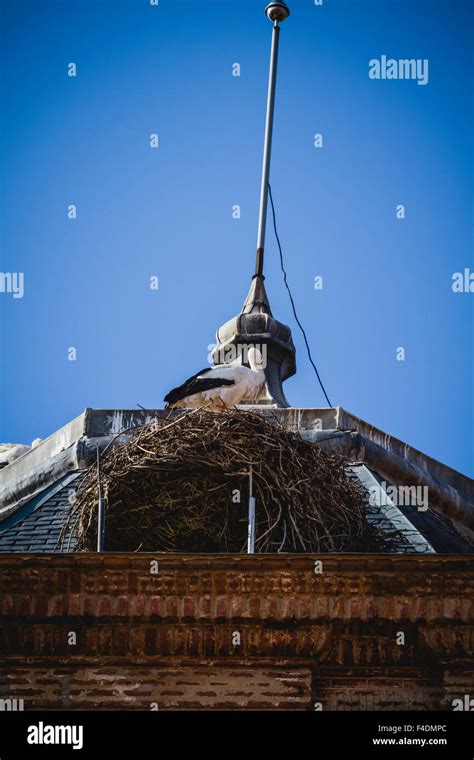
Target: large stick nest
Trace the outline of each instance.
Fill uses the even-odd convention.
[[[106,505],[105,530],[105,549],[111,551],[195,552],[247,552],[249,464],[253,471],[253,491],[256,498],[256,552],[365,552],[387,550],[386,541],[367,520],[367,507],[362,489],[348,477],[344,460],[288,431],[276,420],[260,413],[233,410],[220,413],[197,410],[132,429],[123,445],[110,446],[100,459],[100,482]],[[98,478],[95,465],[86,475],[63,531],[63,537],[72,534],[79,551],[95,550],[97,538]]]

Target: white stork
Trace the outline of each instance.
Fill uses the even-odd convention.
[[[192,408],[205,407],[211,410],[220,410],[235,407],[243,400],[256,400],[265,382],[265,377],[262,360],[262,355],[258,349],[251,347],[248,351],[248,360],[250,368],[236,364],[222,364],[202,370],[187,380],[180,386],[172,390],[165,396],[164,400],[169,408]]]

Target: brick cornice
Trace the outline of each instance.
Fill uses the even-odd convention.
[[[199,661],[270,659],[286,663],[303,662],[377,668],[392,664],[401,667],[468,662],[473,655],[472,600],[474,596],[474,560],[464,556],[318,555],[203,555],[107,554],[0,555],[0,608],[6,621],[0,634],[0,651],[10,658],[111,657],[190,658]],[[68,631],[77,632],[74,656],[68,641]],[[395,641],[398,631],[404,631],[407,643],[401,647]],[[158,560],[159,573],[150,573],[150,561]],[[240,633],[241,644],[233,645],[233,633]],[[322,562],[322,573],[314,573],[316,561]]]
[[[263,571],[290,569],[305,569],[313,566],[316,560],[323,560],[328,569],[335,571],[339,567],[345,572],[352,570],[368,572],[392,571],[427,568],[434,570],[465,570],[474,576],[474,555],[442,555],[436,554],[418,555],[341,553],[319,554],[180,554],[96,552],[74,553],[30,554],[1,552],[0,557],[0,567],[26,566],[35,567],[53,566],[58,569],[79,567],[84,568],[149,568],[150,560],[157,559],[167,569],[191,568],[202,569],[259,569]]]

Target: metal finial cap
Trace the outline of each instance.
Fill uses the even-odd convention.
[[[290,10],[285,2],[272,2],[266,7],[265,12],[270,21],[275,22],[280,22],[285,20],[290,14]]]

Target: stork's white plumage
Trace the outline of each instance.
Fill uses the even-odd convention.
[[[265,382],[265,377],[262,360],[262,356],[259,350],[252,347],[248,351],[248,358],[250,369],[244,366],[235,364],[222,364],[201,371],[187,380],[180,386],[172,390],[166,395],[164,400],[170,408],[194,408],[203,407],[216,410],[235,407],[243,400],[253,401],[257,399]]]

